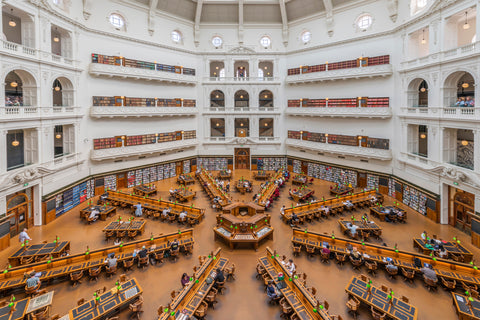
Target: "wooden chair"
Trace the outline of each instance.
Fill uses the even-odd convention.
[[[197,224],[197,220],[192,218],[188,218],[187,223],[189,226],[193,226]]]
[[[129,305],[129,309],[133,312],[131,316],[130,315],[130,319],[140,319],[140,315],[143,311],[142,310],[143,303],[144,301],[142,296],[139,296],[136,302],[132,304]]]
[[[212,307],[212,309],[215,309],[215,305],[218,301],[216,299],[216,295],[217,297],[218,290],[212,287],[207,295],[205,296],[204,301],[207,302],[208,305]]]
[[[29,264],[35,262],[35,256],[30,256],[32,257],[21,257],[20,260],[20,264],[22,265]]]
[[[179,250],[179,249],[175,250],[172,250],[170,253],[170,260],[173,260],[175,263],[178,258]]]
[[[364,231],[360,230],[359,233],[360,238],[365,242],[367,242],[370,235],[369,232]]]
[[[175,214],[170,214],[168,217],[169,224],[170,223],[172,223],[176,221],[177,217]]]
[[[343,264],[344,264],[346,260],[346,255],[344,254],[340,254],[342,253],[335,252],[335,256],[337,263],[338,264],[343,266]]]
[[[117,266],[113,266],[113,267],[106,266],[106,271],[108,279],[109,278],[115,274],[116,274],[117,268]]]
[[[329,263],[330,257],[330,253],[326,253],[322,251],[320,251],[320,258],[323,263]]]
[[[217,289],[220,294],[223,294],[223,290],[225,289],[225,281],[221,282],[216,282],[215,284]]]
[[[184,247],[184,254],[187,255],[191,255],[193,252],[193,243],[189,243],[191,244],[186,244]]]
[[[429,291],[436,291],[437,287],[438,280],[433,280],[428,278],[424,275],[423,274],[423,278],[426,286]]]
[[[456,281],[454,280],[450,281],[442,277],[441,278],[442,284],[444,285],[444,289],[448,291],[451,291],[455,290],[456,286]]]
[[[128,259],[123,260],[123,265],[124,271],[130,271],[133,266],[134,262],[134,258],[133,257]]]
[[[306,245],[306,251],[308,255],[308,256],[313,257],[315,254],[315,247],[313,246]]]
[[[77,302],[77,306],[79,306],[85,303],[85,299],[83,298],[79,299]]]
[[[405,281],[407,282],[413,283],[413,282],[415,275],[415,271],[413,270],[408,270],[402,267],[401,270],[403,276]]]
[[[123,239],[122,238],[126,237],[127,233],[127,231],[125,230],[123,231],[118,231],[117,234],[117,238]]]
[[[409,303],[409,299],[407,297],[403,296],[402,295],[401,299],[403,302],[408,303]]]
[[[205,318],[207,314],[208,306],[207,302],[203,301],[202,301],[198,308],[195,310],[194,314],[195,318],[201,320],[205,319]]]
[[[31,319],[34,320],[48,320],[49,318],[50,305],[45,307],[46,308],[40,309],[41,310],[31,314]]]
[[[300,255],[302,246],[300,245],[295,245],[294,243],[293,248],[293,254],[294,256],[298,256]]]
[[[388,268],[386,268],[386,270],[390,279],[395,279],[397,274],[398,274],[398,268],[393,270],[391,270]]]
[[[371,234],[374,238],[378,240],[382,240],[381,234],[382,236],[382,230],[373,230],[372,229]]]
[[[390,292],[389,291],[387,286],[383,285],[381,285],[381,290],[386,293]]]
[[[352,314],[355,320],[357,318],[358,310],[358,309],[360,306],[360,301],[354,296],[350,296],[349,299],[346,304],[349,313],[353,313]]]
[[[25,286],[25,291],[26,295],[31,296],[35,294],[36,294],[39,289],[41,285],[41,284],[40,280],[37,285],[33,287],[29,287]]]
[[[372,305],[371,308],[372,318],[375,320],[382,320],[386,319],[386,315],[388,314],[384,313],[382,314],[376,311],[373,307]]]
[[[462,285],[463,291],[470,291],[468,292],[476,291],[478,290],[477,286],[474,284],[468,284],[462,281]]]
[[[139,257],[138,260],[138,267],[141,267],[143,269],[146,267],[148,267],[148,262],[149,258],[148,255],[142,258]]]
[[[89,270],[89,279],[90,281],[94,280],[97,281],[102,268],[101,266],[97,267],[91,268]]]
[[[262,265],[258,264],[257,263],[256,270],[257,272],[256,277],[258,280],[261,276],[262,278],[262,275],[266,273],[266,271]]]
[[[60,319],[60,315],[58,314],[56,314],[52,316],[51,319],[52,320],[59,320]]]
[[[115,237],[115,231],[106,231],[105,234],[105,240],[108,242],[109,239]]]
[[[281,317],[283,317],[286,319],[288,319],[290,315],[293,311],[292,307],[289,304],[284,297],[280,301],[280,305],[282,308],[282,312]]]
[[[397,214],[397,222],[402,223],[406,223],[407,214],[406,212],[402,215],[404,216],[398,216]]]
[[[128,231],[128,237],[132,240],[134,240],[137,235],[137,230],[130,230],[132,231]]]
[[[370,261],[366,260],[365,263],[365,264],[367,267],[367,272],[374,276],[376,275],[376,271],[378,267],[377,262],[375,261]]]
[[[81,279],[83,276],[83,270],[80,270],[82,271],[70,273],[70,279],[72,283],[73,288],[74,287],[79,283],[81,283]]]
[[[464,256],[463,255],[459,255],[451,253],[450,254],[451,258],[455,261],[457,262],[461,262],[461,263],[465,262]]]
[[[158,251],[160,252],[154,252],[154,258],[156,263],[164,263],[164,252],[162,251]]]
[[[325,300],[323,305],[324,305],[325,310],[327,310],[328,312],[329,308],[329,303]]]
[[[235,278],[235,272],[236,268],[235,264],[232,264],[230,268],[225,268],[226,276],[226,280],[228,281],[229,279],[234,280]]]
[[[361,259],[355,259],[350,256],[349,257],[350,261],[354,270],[359,270],[363,263],[363,260]]]
[[[187,221],[187,217],[183,217],[183,218],[178,217],[178,223],[184,225]]]

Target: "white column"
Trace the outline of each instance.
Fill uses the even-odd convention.
[[[473,130],[474,138],[474,171],[478,173],[480,173],[480,130]],[[478,207],[478,211],[480,211],[480,207]]]
[[[428,136],[427,134],[428,142],[428,159],[431,160],[439,162],[441,161],[441,145],[440,134],[439,132],[441,131],[438,126],[429,125],[427,131],[428,129]]]
[[[252,137],[259,137],[259,123],[258,116],[254,116],[249,118],[249,125],[250,129],[249,136]]]
[[[42,225],[42,211],[41,209],[43,188],[41,183],[38,184],[34,186],[33,187],[33,191],[34,205],[33,209],[34,225],[38,226]]]
[[[225,119],[225,137],[234,137],[235,135],[234,120],[233,116],[227,116]]]
[[[440,224],[448,224],[448,222],[449,216],[448,218],[449,210],[449,200],[448,196],[449,192],[449,187],[446,183],[442,183],[440,187],[440,195],[441,199],[440,204]]]
[[[48,163],[54,159],[54,126],[49,126],[42,127],[38,134],[39,156],[39,163]]]
[[[7,130],[4,130],[0,131],[0,173],[5,173],[7,170]],[[0,215],[2,213],[1,209],[0,211]]]

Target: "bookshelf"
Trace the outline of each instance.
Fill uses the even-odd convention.
[[[288,100],[288,107],[300,107],[300,100],[296,99],[298,100]]]
[[[293,165],[293,172],[298,174],[302,173],[302,162],[299,160],[293,160],[292,167]]]
[[[300,139],[301,137],[300,131],[294,131],[288,130],[288,138],[291,139]]]
[[[93,106],[114,106],[115,104],[115,97],[107,97],[97,96],[93,96]]]
[[[306,107],[326,107],[326,104],[327,100],[325,99],[309,99],[308,98]]]
[[[390,63],[390,55],[381,55],[383,56],[369,57],[363,57],[353,60],[349,60],[317,65],[311,66],[302,66],[298,68],[291,68],[287,70],[287,75],[298,75],[298,74],[318,72],[352,68],[373,66],[386,64]]]
[[[388,55],[382,55],[384,56],[369,57],[367,58],[368,64],[368,66],[373,66],[378,65],[389,64],[390,62],[390,56]]]
[[[117,189],[117,180],[116,175],[109,175],[104,177],[104,183],[105,191],[110,190],[116,191]]]
[[[308,162],[307,165],[307,175],[320,179],[340,184],[341,185],[347,185],[351,184],[353,188],[357,186],[357,172],[355,171],[346,169]]]
[[[391,197],[395,198],[396,193],[395,188],[395,180],[391,178],[389,178],[388,181],[388,195]]]
[[[329,99],[328,102],[328,107],[357,107],[357,98],[341,98],[337,99]]]
[[[143,169],[139,169],[135,170],[135,186],[142,185],[143,183]]]
[[[367,97],[369,98],[364,98],[368,100],[367,101],[366,107],[389,107],[389,98],[387,97]]]
[[[139,98],[125,97],[125,106],[129,106],[142,107],[149,106],[147,107],[155,106],[155,99],[153,98]]]
[[[167,133],[159,133],[158,136],[158,143],[174,141],[176,140],[175,136],[175,132],[171,132]]]
[[[297,99],[292,99],[288,100],[287,107],[326,107],[328,101],[328,107],[389,107],[389,97],[356,97],[354,98],[319,98],[311,99],[307,98]]]
[[[207,170],[208,171],[215,171],[226,170],[228,167],[228,162],[227,158],[219,157],[217,158],[198,158],[197,161],[197,168],[203,168]]]
[[[183,102],[183,107],[196,107],[196,100],[192,99],[184,99]]]
[[[177,134],[181,134],[179,130],[176,132],[172,132],[153,134],[149,134],[129,136],[102,138],[98,138],[93,140],[94,150],[121,147],[122,145],[122,137],[124,137],[124,147],[139,145],[159,143],[175,141],[177,140]],[[190,130],[184,132],[184,139],[196,139],[196,130]]]
[[[94,150],[102,149],[113,148],[117,147],[115,140],[115,138],[102,138],[98,139],[95,139],[93,140],[94,144]]]
[[[155,134],[147,134],[147,135],[127,136],[126,135],[125,146],[130,146],[147,144],[151,144],[156,143],[156,139]]]
[[[334,134],[329,134],[328,139],[328,143],[331,144],[336,144],[354,146],[358,146],[357,136],[350,136]]]
[[[300,68],[290,68],[292,69],[288,69],[287,74],[288,75],[295,75],[300,74]]]
[[[112,97],[98,96],[92,96],[93,106],[116,106],[139,107],[183,107],[196,107],[196,99],[187,99],[177,98],[173,99],[155,98],[131,97],[116,96]]]
[[[388,150],[389,148],[389,139],[372,138],[368,137],[367,140],[367,147],[370,148],[383,149]]]
[[[190,173],[191,171],[190,160],[184,160],[183,163],[183,173],[186,174]]]
[[[188,131],[184,131],[183,136],[183,137],[185,140],[188,139],[195,139],[196,137],[196,132],[195,130],[192,130]]]
[[[286,158],[282,157],[269,157],[265,158],[256,158],[257,160],[257,170],[274,171],[276,171],[281,168],[285,168],[287,167],[287,163]]]
[[[367,174],[367,184],[366,186],[367,190],[375,189],[376,191],[379,187],[379,177],[375,175],[369,174]]]
[[[330,63],[328,65],[328,70],[335,70],[352,68],[356,68],[358,65],[356,58],[355,60],[350,60],[338,62]]]

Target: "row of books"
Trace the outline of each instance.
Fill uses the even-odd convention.
[[[303,130],[301,134],[300,131],[293,131],[289,130],[287,135],[289,139],[300,139],[315,142],[326,143],[328,138],[328,144],[336,144],[353,146],[357,146],[361,145],[363,147],[389,150],[389,139],[375,138],[370,137],[366,136],[353,136],[334,134],[328,134],[328,137],[326,133],[316,133]]]
[[[389,97],[358,97],[356,98],[338,98],[310,99],[306,98],[298,99],[292,99],[288,100],[288,107],[349,107],[389,107]]]
[[[127,172],[127,187],[132,187],[144,184],[148,184],[157,181],[177,176],[176,175],[176,163],[168,163],[160,165],[149,167],[141,169],[132,170]]]
[[[287,162],[286,158],[284,157],[269,157],[265,158],[257,158],[257,170],[274,171],[276,171],[281,168],[286,168]]]
[[[340,185],[350,185],[353,187],[357,187],[357,173],[356,171],[320,164],[308,162],[307,166],[308,168],[307,175],[320,179],[336,183]]]
[[[422,192],[412,187],[405,185],[403,187],[403,203],[413,209],[423,214],[424,215],[426,215],[426,208],[427,196]]]
[[[112,97],[102,96],[93,96],[93,106],[122,106],[145,107],[196,107],[196,99],[188,99],[176,98],[172,99],[158,98],[146,98],[130,97],[116,96]]]
[[[111,56],[92,53],[92,63],[96,63],[136,68],[161,71],[167,72],[195,76],[195,69],[191,68],[185,68],[181,66],[177,66],[161,64],[154,62],[149,62],[127,58],[119,56]]]
[[[366,186],[367,190],[376,189],[374,190],[378,189],[379,185],[379,176],[374,175],[370,174],[367,174],[367,181]]]
[[[198,158],[197,161],[197,167],[198,169],[203,168],[207,170],[208,171],[215,171],[226,170],[228,167],[228,162],[227,158],[220,157],[216,158]]]
[[[109,190],[116,191],[117,189],[117,176],[115,175],[109,175],[104,177],[104,186],[106,191]]]
[[[95,193],[94,180],[90,179],[75,186],[67,190],[62,193],[56,195],[55,200],[55,209],[56,217],[58,217],[69,210],[93,197]]]
[[[299,174],[303,173],[302,170],[302,162],[299,160],[293,160],[292,165],[292,171],[295,173]]]
[[[168,142],[174,141],[182,139],[182,131],[177,131],[173,132],[161,133],[155,134],[151,134],[128,136],[120,136],[104,138],[98,138],[93,140],[94,150],[114,148],[118,147],[139,145],[148,144]],[[183,138],[184,140],[196,138],[196,130],[183,131]],[[123,139],[125,141],[123,144]]]
[[[344,69],[362,67],[372,66],[386,64],[390,63],[390,55],[381,55],[383,56],[369,57],[364,57],[353,60],[349,60],[337,62],[321,64],[312,66],[303,66],[296,68],[291,68],[287,70],[287,75],[294,75],[302,73],[308,73]]]

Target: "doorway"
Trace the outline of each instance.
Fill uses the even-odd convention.
[[[235,148],[235,169],[250,169],[250,149],[248,148]]]
[[[10,221],[10,237],[13,237],[21,232],[25,228],[27,228],[33,225],[33,216],[32,212],[33,208],[33,200],[32,187],[30,189],[11,195],[7,201],[7,215],[6,219]]]
[[[449,224],[454,226],[458,229],[470,234],[471,230],[471,216],[475,213],[474,206],[474,195],[459,189],[451,188],[451,192],[454,194],[450,201],[451,201],[450,207],[451,211],[449,215]]]

